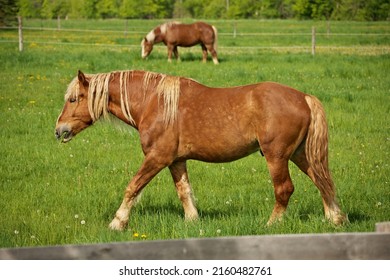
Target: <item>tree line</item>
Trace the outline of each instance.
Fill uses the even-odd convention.
[[[390,20],[390,0],[385,0],[0,0],[0,21],[3,25],[12,20],[18,15],[29,18],[51,19],[56,18],[78,18],[95,19],[118,18],[130,19],[183,18],[232,19],[284,19],[349,20],[371,21],[384,20]]]

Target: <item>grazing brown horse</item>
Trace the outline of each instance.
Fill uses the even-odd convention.
[[[112,229],[123,230],[128,223],[130,211],[137,197],[149,181],[165,167],[169,168],[185,213],[185,218],[189,220],[197,219],[198,215],[187,173],[186,161],[191,159],[209,162],[227,162],[240,159],[259,150],[264,156],[273,182],[276,201],[268,224],[281,219],[294,189],[287,166],[290,159],[314,182],[321,194],[326,218],[338,226],[347,219],[340,209],[335,197],[335,189],[328,167],[328,131],[323,107],[317,98],[281,84],[270,82],[227,88],[210,88],[191,79],[141,71],[118,71],[104,74],[84,75],[81,71],[69,85],[65,97],[65,104],[62,112],[58,118],[55,130],[55,136],[63,142],[68,142],[79,132],[91,125],[101,117],[111,114],[138,130],[145,158],[140,168],[130,182],[125,192],[123,201],[110,225]]]
[[[176,58],[179,59],[178,46],[183,47],[191,47],[195,45],[200,44],[202,48],[203,56],[203,62],[207,62],[207,51],[209,51],[212,57],[214,64],[218,64],[217,51],[217,30],[214,26],[201,22],[197,22],[190,24],[184,24],[176,22],[169,22],[158,26],[148,33],[141,43],[142,51],[142,58],[146,58],[151,53],[154,44],[162,42],[167,46],[168,52],[168,61],[171,62],[173,52]]]

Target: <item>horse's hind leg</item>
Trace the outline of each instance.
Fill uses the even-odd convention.
[[[201,44],[202,52],[202,62],[205,63],[207,62],[207,49],[205,45],[203,44]]]
[[[185,215],[185,220],[194,220],[198,218],[198,213],[195,205],[191,186],[189,182],[187,170],[186,166],[186,162],[177,162],[172,164],[169,168],[177,190],[178,196],[182,203],[184,209]]]
[[[218,58],[217,57],[217,53],[212,44],[207,44],[206,47],[207,49],[210,53],[214,64],[219,64]],[[207,55],[207,50],[206,52],[206,57]]]
[[[180,61],[180,55],[179,57],[178,47],[176,46],[174,46],[173,51],[174,55],[176,59],[176,60]]]
[[[294,187],[291,180],[288,168],[288,159],[285,159],[277,157],[271,157],[266,155],[267,164],[273,182],[274,188],[275,199],[276,199],[273,211],[268,221],[267,225],[270,225],[277,220],[281,220],[284,213],[286,211],[289,200],[294,190]]]
[[[305,151],[305,146],[303,143],[295,152],[291,158],[292,161],[307,175],[308,175],[313,182],[320,191],[322,198],[325,213],[325,217],[332,222],[337,225],[341,224],[346,220],[346,216],[342,212],[336,200],[335,194],[333,186],[323,186],[327,182],[324,180],[320,180],[315,174],[307,159]],[[330,179],[330,175],[328,171],[328,176]],[[324,191],[326,190],[333,190],[331,191]]]

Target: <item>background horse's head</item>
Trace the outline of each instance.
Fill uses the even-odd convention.
[[[61,113],[57,120],[55,131],[55,135],[57,139],[65,143],[69,141],[77,134],[81,131],[89,126],[93,123],[93,119],[89,111],[88,106],[88,94],[89,82],[86,76],[79,70],[77,77],[69,84],[65,97],[65,104]]]
[[[141,44],[142,52],[141,50],[141,55],[144,60],[152,51],[153,49],[153,41],[147,41],[149,40],[145,37],[142,41]]]

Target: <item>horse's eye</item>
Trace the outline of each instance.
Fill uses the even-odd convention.
[[[77,99],[73,97],[69,99],[69,102],[72,103],[76,102]]]

